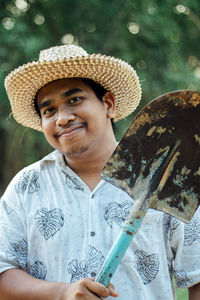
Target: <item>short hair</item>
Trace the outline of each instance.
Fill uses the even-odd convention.
[[[102,101],[103,101],[103,97],[107,91],[105,88],[93,80],[88,78],[71,78],[73,79],[77,79],[81,80],[84,84],[90,87],[95,94],[98,99]],[[41,114],[39,108],[38,109],[37,99],[37,95],[39,91],[36,94],[34,101],[34,106],[36,111],[40,118],[41,118]]]
[[[91,88],[95,94],[97,98],[98,98],[102,101],[104,99],[102,99],[105,94],[108,91],[105,88],[93,80],[88,78],[77,78],[81,80],[82,80],[83,83]]]

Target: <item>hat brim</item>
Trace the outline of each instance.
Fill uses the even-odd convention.
[[[5,80],[5,86],[11,104],[13,115],[17,122],[24,126],[32,128],[39,131],[42,131],[41,120],[35,109],[34,100],[37,93],[40,88],[52,81],[65,78],[88,78],[93,80],[101,85],[107,90],[113,93],[115,97],[116,107],[116,111],[114,121],[117,121],[125,117],[135,110],[141,98],[141,90],[139,80],[137,74],[131,66],[122,60],[112,57],[97,54],[99,55],[91,55],[74,58],[69,58],[61,60],[53,61],[34,62],[28,63],[16,69],[7,76]]]

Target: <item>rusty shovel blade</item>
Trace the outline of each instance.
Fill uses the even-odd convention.
[[[168,93],[157,98],[151,102],[140,111],[130,126],[111,157],[107,163],[102,173],[103,178],[122,189],[130,195],[136,203],[144,192],[149,203],[145,209],[151,208],[165,212],[185,222],[189,222],[200,203],[200,97],[200,93],[192,91],[177,91]]]
[[[134,199],[134,204],[125,223],[122,227],[117,238],[109,252],[101,269],[97,275],[95,280],[107,286],[110,280],[117,268],[122,258],[139,228],[143,218],[150,207],[167,213],[185,222],[189,222],[200,203],[199,197],[200,193],[200,168],[199,164],[200,156],[200,95],[198,92],[186,91],[176,91],[164,95],[154,100],[141,110],[132,123],[103,170],[102,177],[106,180],[119,187],[129,194]]]

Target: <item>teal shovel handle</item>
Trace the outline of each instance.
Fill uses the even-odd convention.
[[[127,222],[125,226],[120,232],[117,239],[110,250],[106,259],[100,271],[97,275],[95,281],[102,283],[103,285],[107,287],[110,281],[120,262],[131,242],[134,236],[138,230],[142,221],[143,217],[139,219],[132,219]]]

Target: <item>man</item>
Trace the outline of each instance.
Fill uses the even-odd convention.
[[[0,238],[0,294],[2,300],[44,299],[49,300],[83,299],[94,300],[102,297],[110,299],[119,295],[118,299],[174,299],[171,274],[176,277],[178,287],[190,287],[191,299],[199,299],[199,285],[195,285],[200,281],[199,250],[199,237],[195,230],[199,228],[199,219],[197,213],[190,225],[184,227],[183,223],[162,213],[151,210],[146,215],[141,228],[127,252],[113,278],[117,293],[111,283],[107,289],[92,279],[96,276],[132,205],[132,199],[124,192],[101,179],[100,174],[104,166],[117,145],[112,128],[112,122],[123,118],[135,109],[140,99],[141,93],[138,78],[131,66],[117,59],[100,55],[88,55],[82,48],[75,46],[60,46],[42,51],[38,62],[29,63],[13,71],[6,79],[5,84],[15,118],[19,123],[37,130],[42,130],[47,140],[56,150],[40,161],[22,170],[11,182],[1,200]]]

